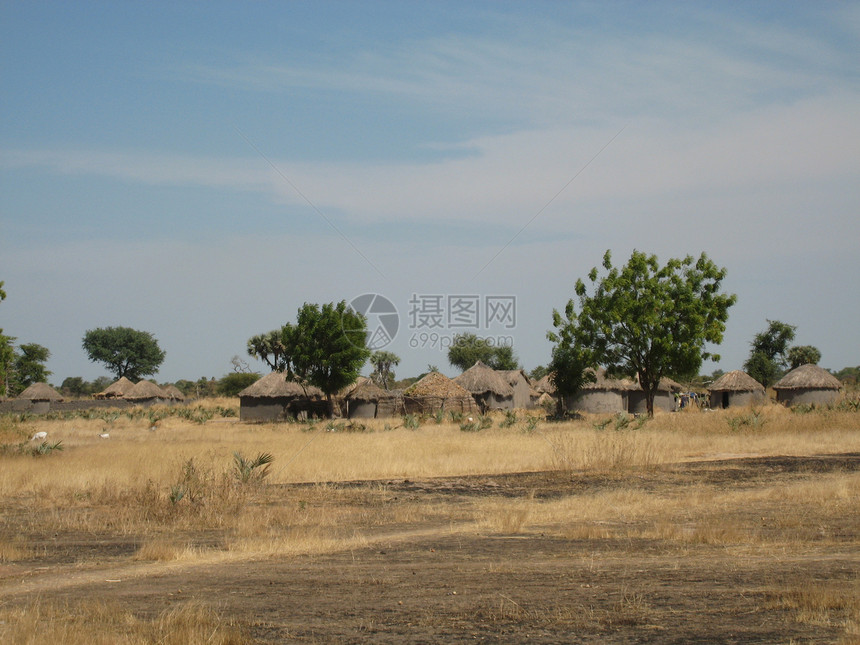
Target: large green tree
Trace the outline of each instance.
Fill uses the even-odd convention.
[[[330,414],[333,410],[333,394],[355,381],[371,353],[367,346],[367,330],[365,317],[351,309],[343,299],[338,303],[331,303],[320,305],[306,303],[298,310],[296,326],[290,326],[287,335],[289,360],[287,366],[287,376],[318,387],[326,394]]]
[[[298,311],[295,324],[287,323],[278,330],[255,336],[248,340],[248,354],[264,361],[274,371],[284,372],[286,379],[318,387],[326,394],[330,413],[333,409],[333,394],[355,381],[371,353],[366,345],[367,337],[366,319],[348,306],[345,301],[321,305],[305,303]]]
[[[33,383],[46,382],[51,373],[44,365],[50,357],[50,350],[36,343],[26,343],[19,346],[14,359],[14,373],[15,389],[18,393]]]
[[[778,380],[785,371],[788,364],[788,353],[790,343],[794,340],[796,327],[776,320],[767,320],[768,328],[756,334],[751,344],[750,354],[743,367],[749,375],[767,388]]]
[[[470,368],[479,360],[492,369],[503,370],[511,370],[518,369],[519,365],[512,346],[508,345],[495,345],[491,339],[481,338],[474,334],[468,333],[454,335],[448,351],[448,360],[451,365],[464,371]]]
[[[165,357],[165,352],[160,348],[156,339],[152,333],[125,327],[108,327],[89,330],[85,333],[82,344],[83,348],[92,362],[100,362],[119,379],[124,376],[132,380],[138,380],[145,376],[156,374]]]
[[[699,258],[671,259],[661,267],[656,256],[634,251],[626,264],[620,267],[613,266],[610,251],[606,251],[602,264],[605,274],[601,277],[596,266],[589,273],[590,288],[582,279],[576,281],[575,291],[579,301],[579,312],[571,300],[567,308],[574,315],[570,330],[571,337],[582,350],[591,353],[591,362],[605,366],[611,375],[637,377],[646,395],[647,413],[653,417],[655,396],[660,380],[665,377],[685,377],[697,374],[703,360],[718,357],[705,350],[706,343],[718,344],[722,342],[729,309],[736,301],[736,296],[723,293],[720,288],[727,272],[702,253]]]
[[[596,358],[594,352],[584,344],[588,340],[579,322],[573,300],[566,305],[564,318],[557,310],[553,310],[553,325],[556,331],[549,331],[546,336],[554,345],[549,366],[550,380],[556,389],[556,399],[557,413],[560,417],[566,410],[567,402],[573,399],[585,384],[594,380],[594,373],[586,370],[595,366]],[[584,305],[584,296],[580,296],[580,306]]]

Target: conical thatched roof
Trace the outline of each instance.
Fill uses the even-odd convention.
[[[278,372],[272,372],[258,380],[248,387],[239,392],[238,397],[261,398],[295,398],[299,397],[324,398],[324,393],[318,388],[311,385],[303,386],[295,381],[287,381],[284,373]]]
[[[123,375],[122,377],[100,392],[94,395],[95,398],[121,398],[134,387],[134,383]]]
[[[375,402],[381,399],[391,398],[395,396],[394,392],[384,390],[369,379],[364,379],[364,381],[355,386],[352,390],[345,398],[353,401],[370,402]]]
[[[448,399],[467,397],[471,398],[471,394],[466,390],[455,382],[439,372],[431,372],[420,380],[405,390],[404,394],[411,397],[436,397]]]
[[[722,375],[715,381],[711,385],[708,389],[710,391],[746,392],[764,392],[765,387],[746,373],[739,370],[734,370]]]
[[[138,400],[147,400],[156,398],[165,399],[169,398],[167,394],[158,386],[154,383],[146,380],[142,380],[122,396],[124,399],[133,401]]]
[[[454,379],[454,382],[473,394],[481,395],[489,392],[499,397],[513,396],[514,391],[506,377],[481,362],[477,361],[473,366]]]
[[[354,390],[366,381],[371,380],[367,377],[363,376],[359,376],[354,382],[340,389],[337,393],[338,397],[344,398],[350,394]]]
[[[658,392],[680,392],[685,389],[681,384],[668,377],[664,377],[659,381],[657,389]],[[637,375],[633,389],[636,390],[641,390],[641,386],[639,384],[639,380]]]
[[[63,401],[62,395],[46,383],[34,383],[19,394],[17,398],[22,399],[26,399],[32,401]]]
[[[533,387],[537,392],[542,393],[546,393],[551,395],[555,393],[556,388],[551,379],[552,377],[552,373],[548,373],[543,377],[536,382]]]
[[[185,401],[185,396],[174,384],[170,384],[161,388],[163,391],[170,399],[178,401]]]
[[[607,375],[606,369],[600,367],[595,370],[591,368],[587,368],[586,372],[594,375],[596,380],[584,384],[581,389],[584,390],[598,390],[625,391],[638,390],[639,386],[630,379],[618,379],[612,378]]]
[[[531,380],[523,369],[516,369],[514,370],[496,370],[496,372],[502,376],[512,387],[518,383],[521,377],[531,388],[532,384]]]
[[[841,388],[842,384],[838,379],[822,368],[816,365],[810,364],[805,364],[791,371],[773,386],[774,390],[783,389],[830,389],[837,390]]]

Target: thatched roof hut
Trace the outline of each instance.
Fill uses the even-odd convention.
[[[169,384],[161,388],[171,401],[185,401],[185,396],[174,384]]]
[[[497,373],[502,376],[511,387],[513,391],[513,404],[514,408],[529,409],[535,407],[541,394],[534,389],[531,381],[525,371],[521,369],[515,370],[497,370]]]
[[[151,405],[151,404],[164,403],[169,397],[159,386],[150,381],[142,380],[127,392],[123,395],[123,399],[136,404]]]
[[[683,391],[683,386],[679,383],[667,377],[663,377],[659,382],[654,399],[654,410],[673,411],[676,409],[675,393]],[[647,404],[646,395],[636,379],[634,390],[630,391],[628,412],[636,414],[647,412]]]
[[[789,372],[772,387],[777,392],[777,400],[787,405],[810,404],[817,404],[826,405],[836,400],[842,385],[838,379],[819,366],[810,364],[805,364]]]
[[[478,360],[474,365],[457,377],[453,381],[471,393],[482,412],[495,409],[514,409],[514,389],[503,375]]]
[[[372,380],[368,378],[370,377],[359,376],[355,381],[348,385],[342,388],[337,392],[336,397],[343,398],[350,394],[352,391],[367,381]]]
[[[439,372],[431,372],[403,392],[404,405],[406,413],[432,413],[441,410],[468,413],[476,413],[478,409],[470,392]]]
[[[580,391],[573,397],[567,399],[565,407],[569,410],[577,410],[590,413],[611,413],[628,412],[630,395],[638,389],[635,383],[627,379],[618,379],[609,377],[605,369],[601,367],[596,369],[589,368],[586,372],[594,377],[594,380],[583,385]]]
[[[63,400],[62,395],[46,383],[33,383],[18,395],[17,399],[25,399],[34,402],[58,402]]]
[[[124,398],[122,397],[133,388],[135,384],[125,376],[123,376],[102,391],[93,395],[94,398],[99,399]]]
[[[726,408],[734,406],[744,406],[765,401],[766,393],[764,386],[743,371],[735,370],[724,374],[711,384],[708,389],[711,409]]]
[[[64,399],[61,394],[45,383],[33,383],[18,395],[17,400],[19,406],[23,405],[26,406],[29,400],[29,411],[36,413],[44,413],[49,411],[52,403],[60,402]]]
[[[538,393],[546,393],[552,395],[556,393],[556,388],[552,381],[552,373],[548,373],[532,385],[533,387]]]
[[[398,390],[391,391],[383,389],[369,379],[364,379],[361,383],[355,386],[344,398],[344,414],[349,418],[372,418],[396,416],[402,414],[404,410],[402,392]]]
[[[326,414],[327,406],[324,393],[317,387],[310,385],[303,385],[295,381],[287,381],[284,373],[272,372],[239,392],[240,404],[240,421],[273,421],[304,417],[308,415],[322,416]]]

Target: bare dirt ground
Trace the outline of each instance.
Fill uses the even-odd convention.
[[[384,490],[384,505],[445,505],[452,519],[342,526],[363,538],[359,545],[331,553],[217,561],[205,558],[183,562],[140,562],[129,559],[140,546],[138,539],[105,535],[61,534],[27,536],[42,556],[35,560],[0,566],[0,607],[31,602],[36,597],[50,601],[110,600],[147,617],[194,598],[237,620],[254,643],[378,643],[811,643],[858,642],[852,628],[860,583],[860,520],[853,514],[835,517],[811,506],[783,522],[778,491],[793,484],[860,470],[860,453],[810,457],[775,457],[703,461],[632,472],[596,474],[551,472],[472,477],[330,484],[338,490]],[[771,491],[741,507],[721,511],[711,539],[678,540],[640,530],[643,518],[620,519],[601,530],[531,523],[507,533],[464,520],[475,505],[488,500],[558,500],[601,491],[631,491],[667,497],[692,487],[714,492]],[[798,610],[788,600],[818,589],[826,600]],[[720,539],[720,527],[744,527],[746,532]],[[215,533],[192,537],[217,547],[222,537]],[[294,495],[301,486],[288,486],[283,493]],[[745,540],[752,526],[755,540]]]

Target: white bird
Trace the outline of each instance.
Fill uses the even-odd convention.
[[[47,432],[43,431],[42,431],[35,433],[31,439],[31,441],[44,440],[47,436]]]
[[[106,432],[98,434],[100,435],[98,436],[103,439],[109,439],[110,435]]]

